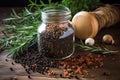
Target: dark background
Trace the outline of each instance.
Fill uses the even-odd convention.
[[[29,0],[0,0],[0,6],[27,6],[29,4]],[[52,0],[52,2],[57,2],[62,0]],[[47,3],[48,0],[41,0],[45,3]],[[40,0],[36,0],[38,4],[40,1]],[[34,2],[36,1],[34,0],[30,0]]]
[[[29,0],[0,0],[0,6],[27,6],[29,4]],[[102,3],[117,4],[120,4],[120,1],[118,0],[101,0]],[[51,0],[54,2],[61,1],[59,0]],[[44,0],[45,3],[47,0]],[[31,0],[34,1],[36,0]]]

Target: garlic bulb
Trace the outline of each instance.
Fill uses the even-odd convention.
[[[95,40],[92,38],[87,38],[85,41],[86,46],[87,45],[90,45],[91,46],[95,44]]]
[[[113,38],[110,34],[105,34],[103,37],[103,42],[107,43],[108,44],[114,44],[115,42]]]

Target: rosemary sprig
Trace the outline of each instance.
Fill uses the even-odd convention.
[[[18,14],[13,10],[13,14],[12,14],[11,18],[8,18],[3,20],[4,22],[4,27],[3,34],[6,36],[1,40],[0,44],[1,48],[0,46],[0,51],[4,50],[3,49],[3,48],[8,49],[9,53],[13,55],[14,58],[18,53],[18,52],[22,52],[23,51],[29,47],[33,44],[36,43],[37,40],[34,38],[37,38],[37,26],[41,23],[40,18],[41,20],[41,15],[40,17],[41,14],[39,10],[36,11],[32,13],[33,12],[30,12],[26,7],[25,10],[22,12],[24,13]],[[2,45],[4,46],[1,46]]]
[[[83,50],[87,52],[96,53],[107,54],[109,54],[112,53],[110,54],[114,53],[118,53],[120,51],[112,51],[104,47],[96,46],[92,46],[84,45],[84,44],[81,40],[80,43],[75,43],[75,46],[81,48],[79,49]]]
[[[11,49],[11,46],[8,50],[10,54],[8,55],[12,55],[13,59],[15,58],[18,53],[24,53],[22,52],[26,50],[34,44],[38,42],[36,42],[37,40],[36,34],[35,36],[27,40],[25,40],[27,41],[19,44],[21,45],[19,45],[15,43],[13,44],[18,46],[13,46]]]
[[[35,0],[34,2],[31,0],[29,0],[30,4],[28,6],[31,8],[35,7],[40,8],[44,7],[57,5],[58,7],[59,3],[55,2],[57,3],[53,3],[52,0],[47,0],[45,4],[44,1],[40,0]]]
[[[41,22],[41,7],[48,6],[52,5],[52,4],[51,0],[48,0],[49,3],[47,4],[43,3],[43,1],[41,0],[40,1],[39,7],[37,3],[36,5],[36,2],[32,2],[31,0],[29,1],[31,2],[29,6],[31,5],[30,9],[26,8],[23,10],[24,11],[18,14],[13,8],[13,11],[10,18],[3,19],[4,25],[3,23],[4,27],[3,33],[5,36],[5,37],[1,39],[0,40],[1,41],[0,44],[0,51],[4,50],[2,49],[7,49],[9,51],[9,55],[13,55],[12,56],[14,59],[18,53],[22,53],[23,51],[28,49],[31,46],[36,43],[37,43],[37,27]],[[34,11],[32,11],[32,6],[34,9]]]

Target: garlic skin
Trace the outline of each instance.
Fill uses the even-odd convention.
[[[95,40],[92,38],[88,38],[85,40],[85,44],[88,45],[93,46],[95,44]]]
[[[103,37],[103,42],[109,44],[114,44],[115,42],[113,38],[110,34],[105,34]]]

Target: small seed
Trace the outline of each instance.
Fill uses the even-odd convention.
[[[31,73],[29,71],[25,71],[29,74]]]
[[[10,64],[15,65],[13,62]]]
[[[27,78],[32,79],[30,75],[27,76],[29,77]]]
[[[6,62],[8,62],[8,59],[5,59]]]
[[[61,73],[60,75],[61,79],[63,76]]]
[[[104,72],[103,75],[106,76],[110,76],[110,72]]]
[[[26,73],[28,70],[29,69],[25,69]]]
[[[14,70],[11,66],[10,69],[11,71],[15,71]]]
[[[76,79],[80,79],[79,78],[76,74],[75,77]]]

